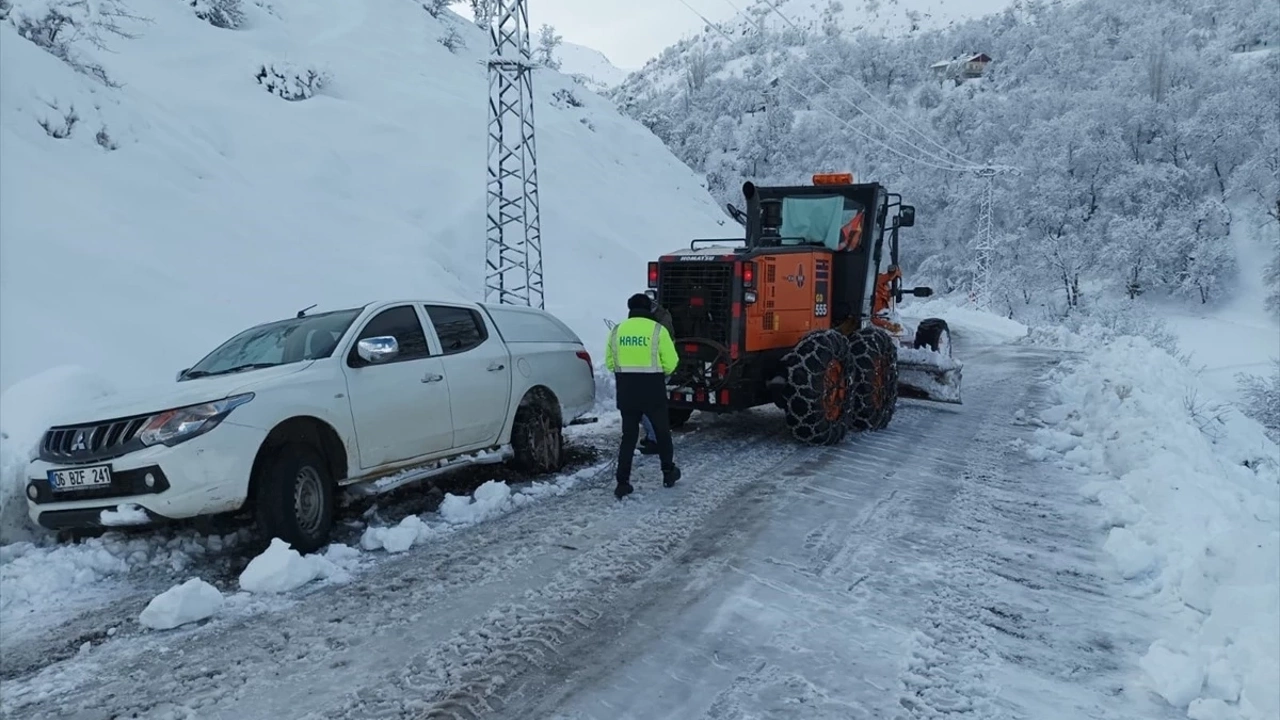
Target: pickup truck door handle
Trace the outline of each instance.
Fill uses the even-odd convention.
[[[426,383],[431,383],[438,382],[444,379],[444,376],[439,374],[429,374],[422,378],[421,382]]]
[[[505,364],[501,363],[492,363],[486,368],[490,371],[500,371],[505,368]]]

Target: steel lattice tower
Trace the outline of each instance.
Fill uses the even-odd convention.
[[[978,266],[970,293],[970,300],[979,308],[988,308],[991,301],[991,268],[994,245],[993,228],[993,190],[994,178],[999,172],[989,167],[976,171],[977,176],[985,180],[979,214],[979,238],[975,248]]]
[[[534,128],[531,54],[526,0],[490,0],[490,34],[488,136],[487,225],[485,301],[544,308],[544,299],[539,205]]]

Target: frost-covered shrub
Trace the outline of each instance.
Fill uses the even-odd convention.
[[[196,16],[215,27],[223,29],[236,29],[242,27],[246,18],[241,0],[188,0],[188,4],[192,7]]]
[[[49,109],[44,115],[37,120],[40,125],[50,137],[57,139],[66,139],[70,137],[80,118],[73,104],[64,109],[55,101],[47,104]]]
[[[118,149],[118,145],[110,136],[105,126],[99,129],[95,136],[95,141],[99,146],[108,151],[112,151]]]
[[[1107,341],[1123,335],[1144,337],[1154,345],[1177,357],[1180,353],[1176,336],[1164,320],[1155,315],[1141,301],[1099,298],[1079,305],[1063,319],[1062,324],[1070,330],[1098,340]]]
[[[454,27],[450,27],[444,36],[439,37],[439,43],[451,52],[456,53],[460,48],[465,47],[465,41]]]
[[[552,95],[552,104],[557,107],[562,108],[572,107],[577,108],[585,106],[569,89],[561,89],[556,91]]]
[[[1280,444],[1280,360],[1276,360],[1270,377],[1240,373],[1236,377],[1241,394],[1245,413],[1262,424],[1271,438]]]
[[[255,79],[269,92],[288,101],[298,101],[308,99],[326,85],[331,78],[327,72],[311,67],[299,68],[287,62],[262,64],[255,74]]]

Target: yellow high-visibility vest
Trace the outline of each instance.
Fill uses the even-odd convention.
[[[616,326],[611,333],[605,354],[606,367],[609,371],[617,373],[660,373],[668,376],[675,371],[679,361],[677,352],[670,334],[664,327],[651,319],[640,317],[626,319]]]

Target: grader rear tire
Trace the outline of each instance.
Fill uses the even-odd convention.
[[[786,381],[782,391],[783,407],[787,424],[793,435],[800,442],[812,445],[833,445],[844,439],[848,428],[849,396],[853,368],[848,339],[836,331],[826,330],[807,334],[783,359]]]
[[[886,331],[874,326],[866,326],[855,333],[850,339],[850,350],[855,370],[850,394],[851,406],[849,425],[854,431],[881,430],[888,426],[894,414],[898,393],[897,347],[894,340]]]

